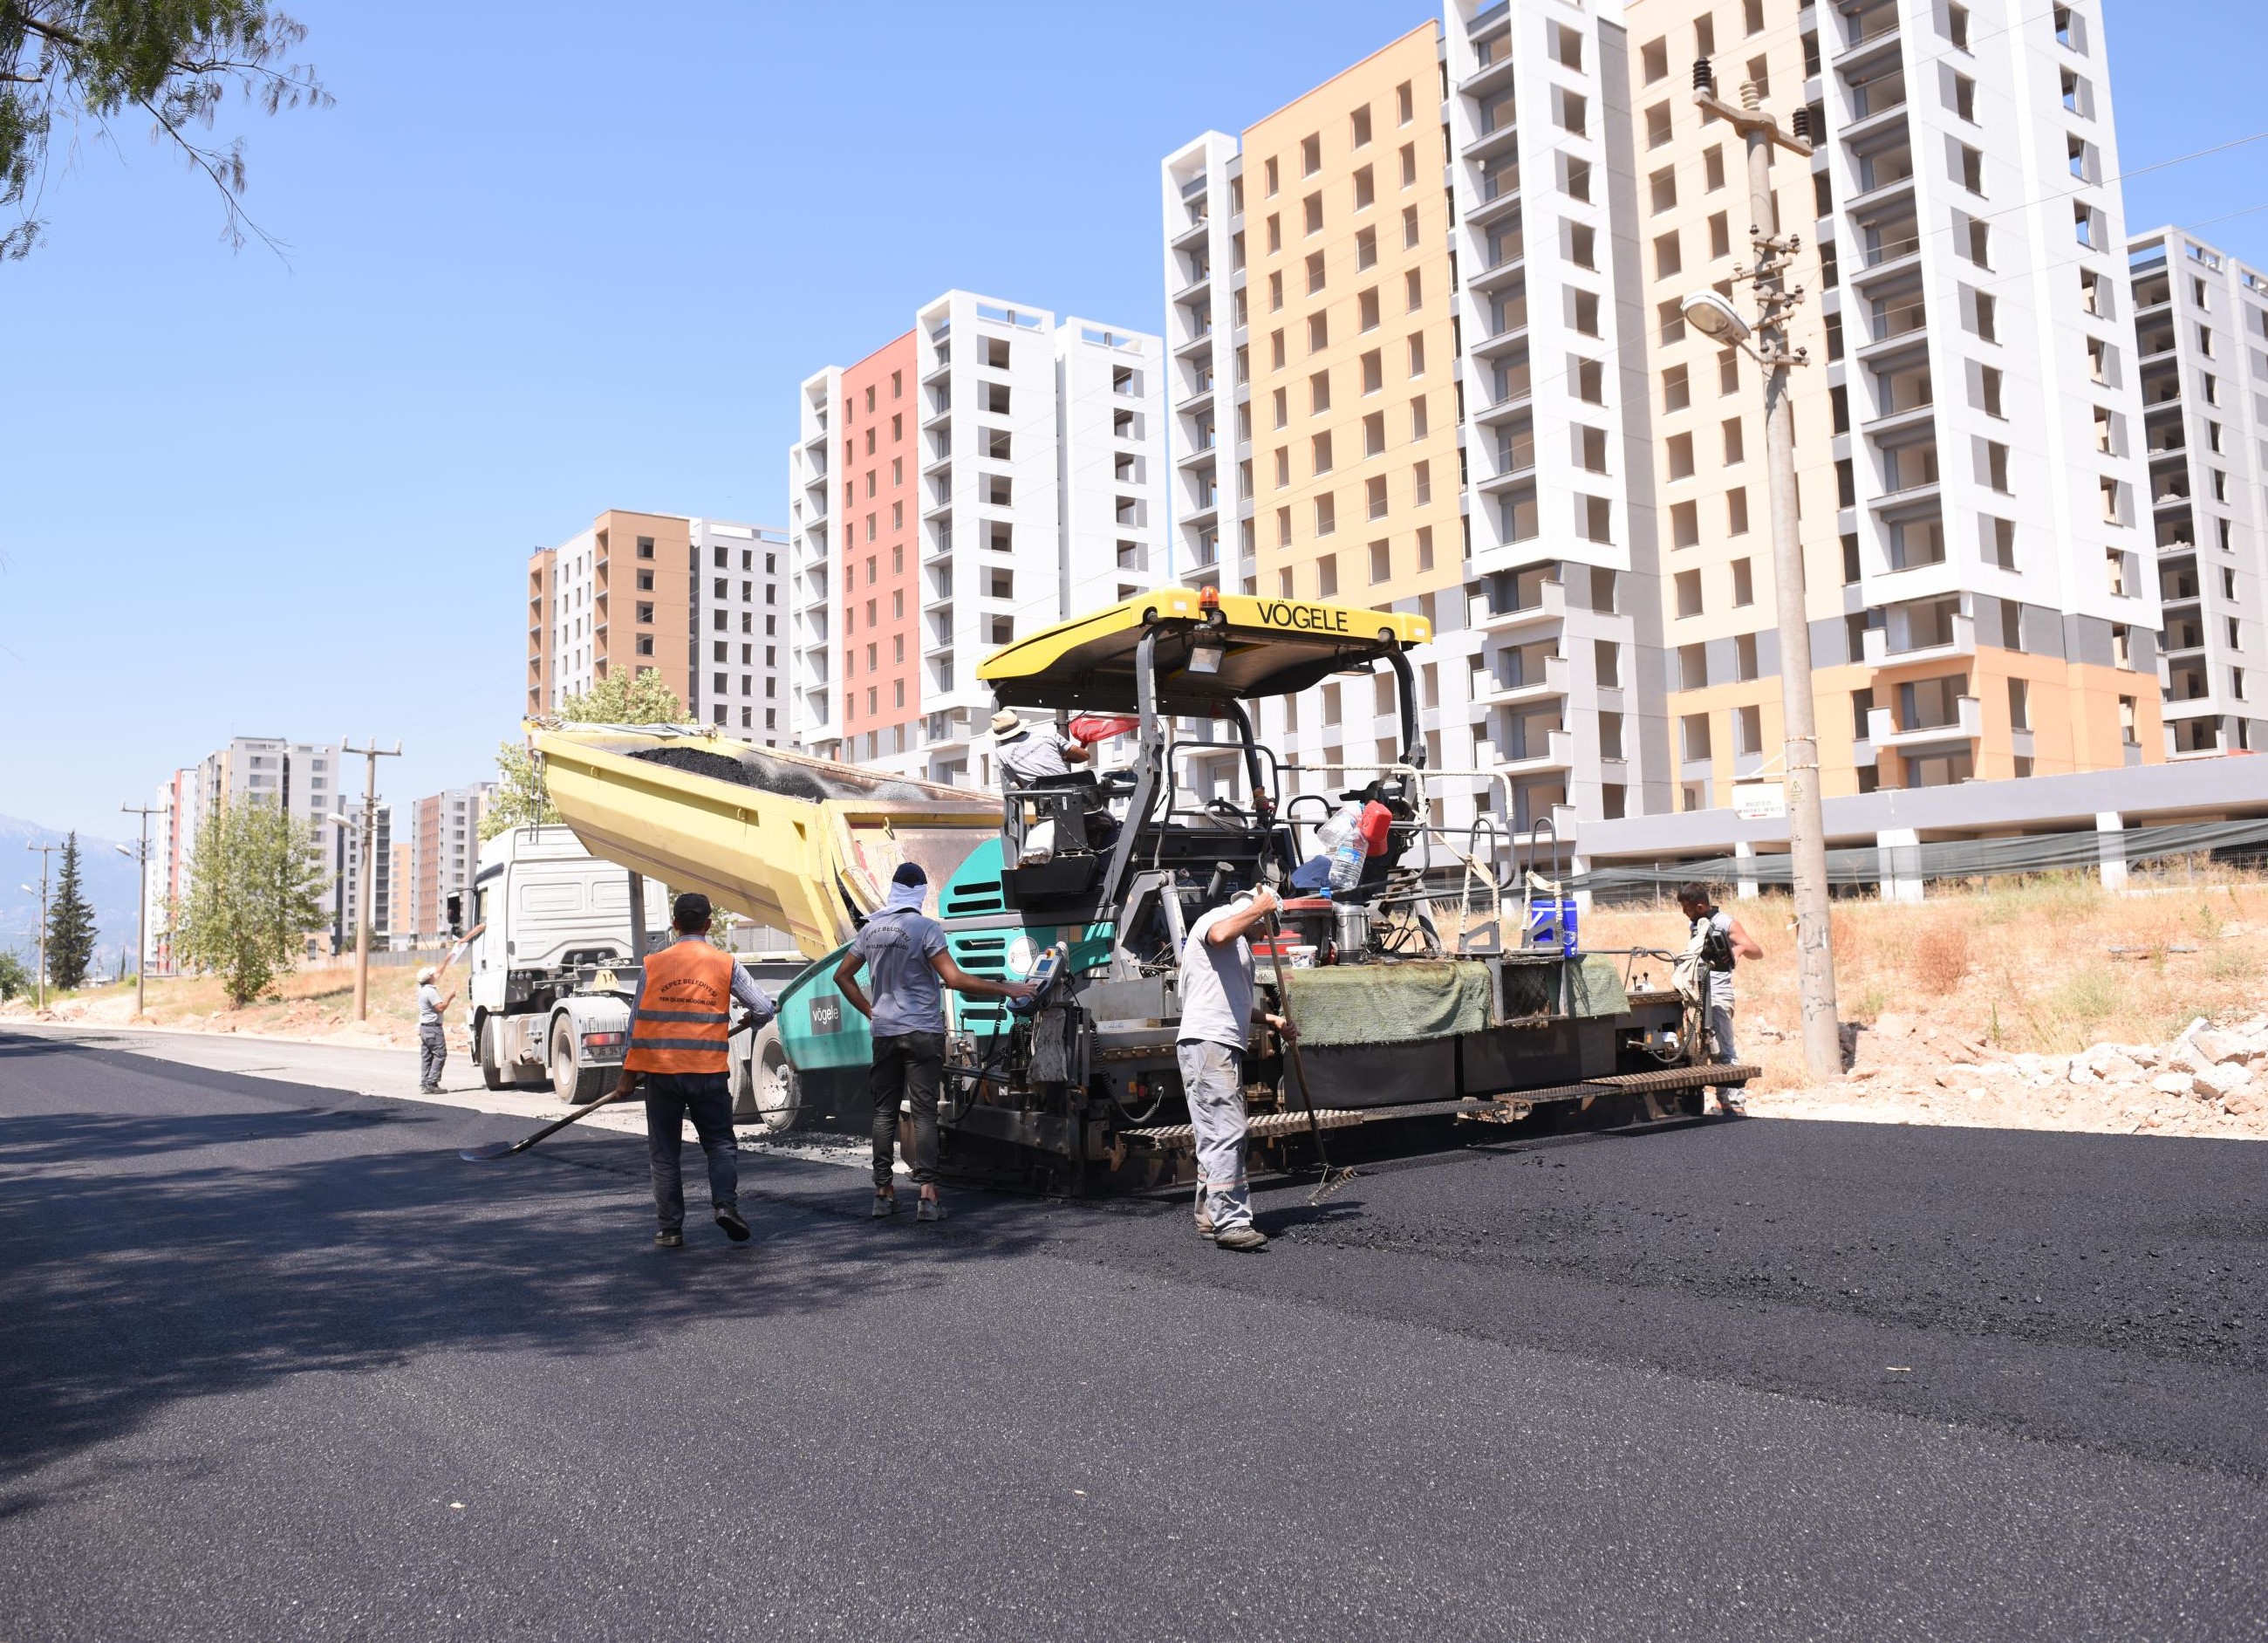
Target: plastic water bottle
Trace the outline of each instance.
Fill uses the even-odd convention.
[[[1359,830],[1350,830],[1349,836],[1341,840],[1332,851],[1329,878],[1329,888],[1335,895],[1352,888],[1360,882],[1366,859],[1366,845]]]

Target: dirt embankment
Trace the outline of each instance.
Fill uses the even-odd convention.
[[[353,970],[349,967],[302,969],[280,976],[269,996],[239,1008],[231,1006],[218,981],[214,977],[152,978],[147,984],[147,1009],[136,1017],[133,983],[84,990],[55,998],[47,1011],[36,1011],[25,998],[0,1006],[0,1021],[27,1020],[258,1035],[306,1041],[409,1048],[416,1046],[416,969],[388,966],[371,969],[368,1020],[357,1022],[352,1017]],[[460,995],[449,1013],[452,1048],[468,1050],[461,966],[445,979],[444,987]]]
[[[1851,1051],[1849,1077],[1836,1084],[1810,1088],[1799,1053],[1791,904],[1784,895],[1723,903],[1765,954],[1736,971],[1740,1058],[1765,1067],[1749,1100],[1756,1114],[2169,1134],[2268,1136],[2268,879],[2178,868],[2169,876],[2120,892],[2106,891],[2090,874],[2059,875],[1941,893],[1918,905],[1839,899],[1831,916],[1838,1004]],[[1678,946],[1683,925],[1675,904],[1594,909],[1583,928],[1588,947]]]

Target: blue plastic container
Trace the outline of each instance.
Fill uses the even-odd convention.
[[[1572,895],[1557,898],[1539,898],[1530,904],[1527,944],[1531,949],[1551,947],[1556,935],[1560,949],[1572,955],[1578,948],[1578,903]]]

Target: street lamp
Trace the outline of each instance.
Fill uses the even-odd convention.
[[[1705,337],[1750,353],[1764,372],[1767,464],[1786,736],[1784,752],[1803,1053],[1807,1073],[1819,1082],[1841,1076],[1842,1055],[1830,938],[1830,914],[1805,572],[1798,527],[1789,366],[1807,363],[1805,352],[1789,348],[1786,319],[1805,293],[1786,279],[1800,238],[1777,232],[1770,178],[1776,146],[1808,158],[1812,152],[1807,109],[1796,109],[1790,130],[1783,131],[1753,81],[1742,84],[1737,105],[1719,97],[1708,58],[1694,63],[1692,100],[1706,113],[1728,123],[1745,138],[1751,197],[1753,267],[1734,273],[1750,282],[1757,313],[1753,324],[1720,293],[1709,290],[1686,296],[1681,305],[1685,320]]]

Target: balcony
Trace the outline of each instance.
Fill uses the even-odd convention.
[[[1194,222],[1174,238],[1169,243],[1174,251],[1187,251],[1204,245],[1209,238],[1210,225],[1209,215],[1198,215]]]
[[[1462,218],[1465,225],[1476,229],[1483,229],[1506,217],[1518,214],[1521,199],[1518,170],[1514,166],[1503,175],[1492,173],[1484,176],[1477,190],[1478,201]]]
[[[1955,700],[1955,718],[1935,723],[1919,723],[1903,728],[1896,726],[1891,711],[1886,708],[1873,708],[1868,714],[1868,733],[1865,740],[1875,748],[1907,748],[1936,743],[1975,739],[1982,735],[1982,701],[1972,696],[1962,696]]]
[[[1499,633],[1537,623],[1564,622],[1565,608],[1564,584],[1556,579],[1544,579],[1534,586],[1535,602],[1496,609],[1486,594],[1473,595],[1469,600],[1469,620],[1471,626],[1484,632]]]
[[[1524,236],[1516,232],[1508,235],[1499,235],[1493,243],[1496,260],[1476,269],[1464,282],[1466,288],[1477,295],[1485,295],[1518,281],[1525,270]]]
[[[1474,707],[1489,708],[1519,705],[1566,696],[1570,687],[1570,667],[1565,657],[1555,655],[1545,658],[1540,676],[1508,682],[1491,674],[1473,700]]]
[[[1900,648],[1891,648],[1891,629],[1867,628],[1862,643],[1863,659],[1869,666],[1882,667],[1972,656],[1976,651],[1974,617],[1964,614],[1950,613],[1940,621],[1918,621],[1913,614],[1897,610],[1892,616],[1899,630]]]
[[[1492,129],[1483,132],[1460,151],[1460,158],[1469,162],[1477,164],[1513,151],[1517,145],[1518,123],[1515,119],[1507,118]]]
[[[1526,752],[1524,756],[1510,756],[1503,750],[1498,750],[1497,768],[1506,775],[1517,777],[1572,769],[1574,763],[1572,733],[1565,729],[1551,729],[1545,733],[1545,748],[1540,752]],[[1515,755],[1522,750],[1513,750]]]
[[[1500,435],[1494,450],[1495,471],[1480,474],[1475,482],[1476,488],[1484,493],[1492,494],[1533,476],[1535,465],[1534,438],[1524,428],[1517,436]]]

